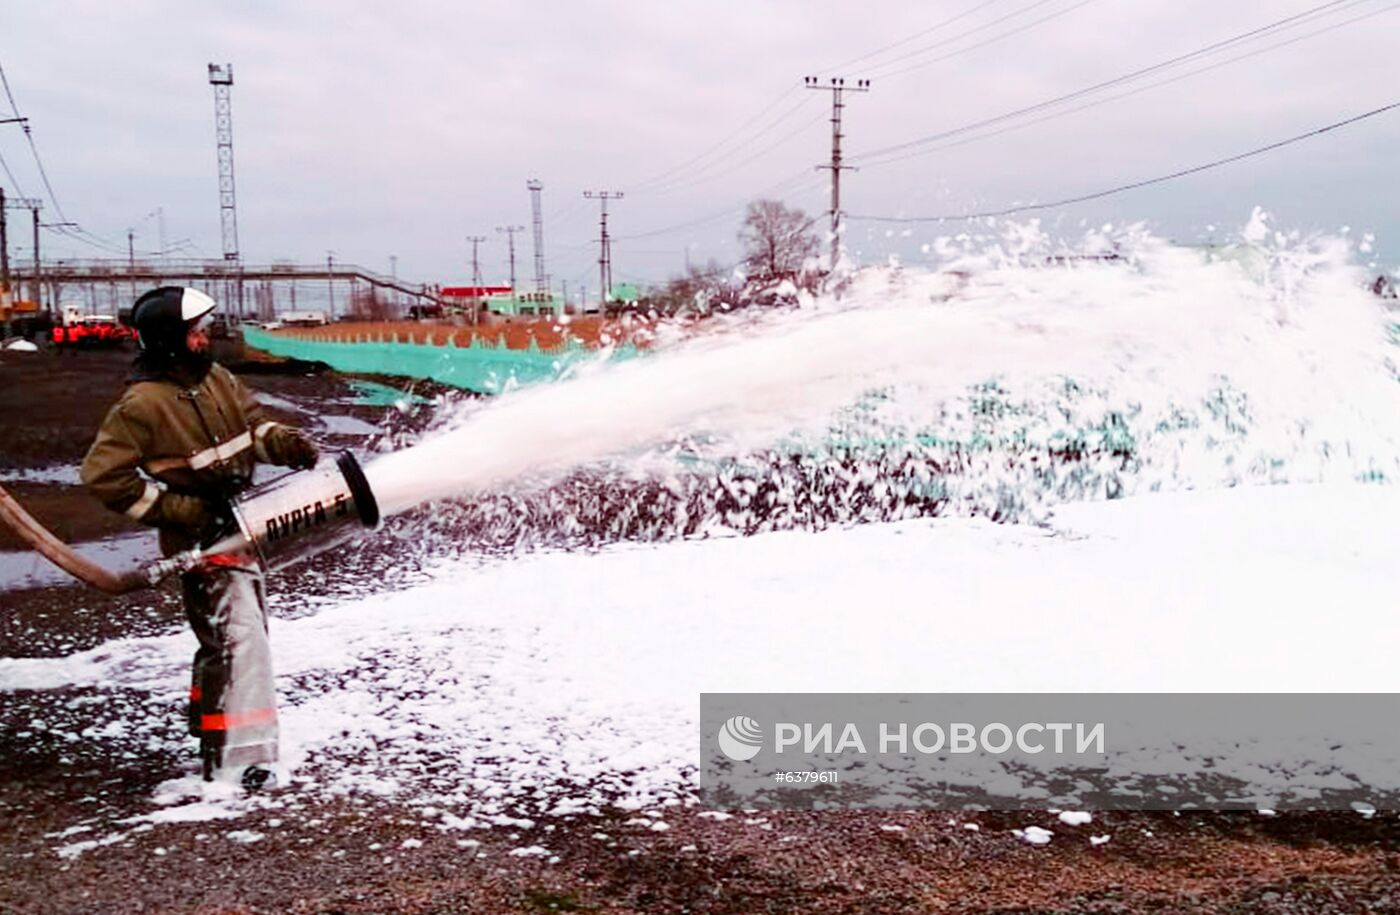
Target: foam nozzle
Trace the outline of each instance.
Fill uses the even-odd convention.
[[[232,511],[238,530],[236,534],[200,552],[204,564],[235,564],[240,553],[270,571],[315,555],[346,540],[360,530],[378,527],[381,511],[361,467],[351,452],[342,452],[333,463],[324,461],[312,469],[289,474],[249,491],[232,503]]]

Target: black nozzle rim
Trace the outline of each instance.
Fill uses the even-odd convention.
[[[349,488],[362,523],[369,528],[377,527],[381,519],[379,507],[360,464],[351,452],[346,451],[339,454],[336,459],[336,463]]]

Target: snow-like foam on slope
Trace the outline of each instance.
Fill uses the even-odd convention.
[[[1400,537],[1400,489],[1375,485],[1251,487],[1080,504],[1063,511],[1052,530],[966,519],[925,520],[813,534],[795,532],[640,547],[619,545],[594,554],[539,554],[510,562],[444,565],[431,585],[371,596],[273,627],[285,749],[302,791],[385,794],[431,809],[446,826],[480,825],[619,802],[644,808],[692,797],[700,691],[1389,691],[1400,634],[1390,620],[1400,599],[1392,552]],[[193,642],[183,635],[115,642],[67,659],[0,660],[0,689],[51,688],[72,684],[176,692]],[[119,730],[151,751],[151,732],[171,733],[162,723],[123,722]],[[168,790],[169,802],[200,788],[193,778]]]

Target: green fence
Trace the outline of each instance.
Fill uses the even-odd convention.
[[[558,380],[574,364],[597,357],[600,352],[573,341],[559,350],[543,351],[532,341],[526,349],[512,349],[476,338],[467,346],[375,341],[347,342],[306,339],[245,326],[243,333],[246,345],[276,356],[323,362],[342,372],[398,376],[427,379],[479,393],[495,394],[511,386]],[[609,359],[624,359],[636,356],[639,351],[630,344],[611,349]]]

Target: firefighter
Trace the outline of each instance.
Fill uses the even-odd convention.
[[[319,455],[315,444],[298,430],[268,420],[253,395],[226,369],[213,361],[207,334],[216,302],[202,291],[185,287],[160,287],[139,297],[131,315],[140,348],[124,393],[107,414],[81,467],[81,477],[90,492],[109,508],[159,529],[162,552],[167,555],[214,541],[231,530],[230,500],[250,484],[256,462],[299,468],[313,467]],[[263,577],[254,557],[246,556],[225,565],[186,574],[181,580],[185,612],[198,641],[189,700],[189,732],[199,738],[204,778],[238,779],[249,791],[275,786],[278,734]]]

